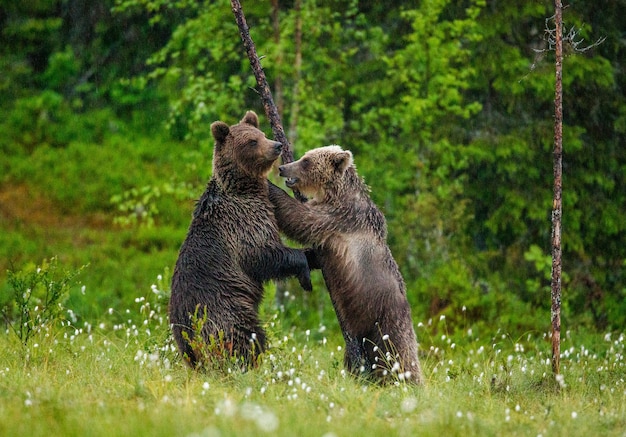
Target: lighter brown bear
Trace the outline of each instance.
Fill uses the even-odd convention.
[[[270,185],[270,199],[275,207],[275,213],[280,229],[289,237],[299,242],[313,247],[339,321],[346,344],[344,365],[351,373],[384,382],[395,381],[407,381],[419,384],[424,382],[417,352],[418,348],[404,281],[386,242],[387,235],[385,218],[370,198],[369,189],[357,173],[351,152],[336,146],[329,146],[310,150],[300,160],[279,167],[280,175],[285,177],[287,186],[302,193],[310,199],[302,204],[274,185]]]
[[[215,140],[212,177],[196,206],[186,238],[181,247],[173,275],[169,308],[169,316],[174,338],[185,361],[192,367],[198,367],[215,358],[236,359],[244,366],[256,365],[258,355],[265,349],[265,333],[259,323],[258,308],[263,296],[263,283],[268,280],[296,276],[305,290],[311,288],[307,259],[304,250],[288,248],[282,244],[272,205],[269,200],[267,175],[282,149],[281,143],[269,140],[258,128],[258,116],[249,110],[239,124],[230,126],[220,121],[212,123],[211,130]]]

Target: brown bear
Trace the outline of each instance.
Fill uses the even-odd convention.
[[[310,199],[302,204],[274,185],[270,185],[270,199],[274,205],[279,228],[289,237],[315,249],[316,260],[311,262],[319,263],[346,343],[344,365],[352,374],[365,376],[383,382],[403,380],[420,384],[423,378],[417,352],[417,342],[403,278],[386,242],[387,233],[385,218],[370,198],[368,187],[357,173],[351,152],[334,145],[310,150],[299,160],[279,167],[280,175],[286,178],[287,187],[298,190]]]
[[[183,358],[193,368],[205,363],[205,358],[220,357],[234,357],[243,366],[255,365],[257,356],[265,349],[265,334],[259,323],[258,308],[263,296],[263,283],[268,280],[296,276],[304,289],[311,290],[310,274],[305,251],[286,247],[282,244],[272,205],[269,200],[267,175],[282,149],[281,144],[267,139],[259,129],[258,116],[249,110],[239,124],[229,127],[225,122],[217,121],[210,126],[215,141],[212,176],[203,194],[196,204],[187,236],[181,247],[172,278],[171,293],[168,312],[173,335]],[[194,331],[201,326],[201,332]]]

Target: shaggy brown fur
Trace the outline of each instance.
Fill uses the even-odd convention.
[[[257,355],[265,348],[265,334],[258,321],[258,307],[263,295],[263,281],[296,275],[304,289],[311,290],[308,264],[304,251],[283,247],[268,195],[267,175],[274,161],[281,155],[281,144],[270,140],[258,129],[258,116],[253,112],[248,112],[239,124],[230,127],[221,121],[214,122],[211,127],[215,143],[213,159],[213,175],[195,209],[186,239],[182,245],[173,275],[169,312],[173,334],[181,354],[191,367],[199,366],[202,357],[212,354],[240,357],[245,365],[255,364]],[[196,350],[185,337],[193,340],[198,333],[202,336],[203,342],[191,341],[194,345],[217,343],[218,350]],[[192,320],[195,314],[199,320],[207,313],[201,333],[194,332]]]
[[[274,205],[279,226],[290,238],[314,248],[346,342],[344,365],[354,375],[370,376],[383,381],[398,377],[415,383],[422,383],[422,374],[417,353],[417,344],[404,282],[386,242],[386,223],[383,215],[369,197],[369,189],[358,175],[354,166],[351,152],[342,150],[339,146],[328,146],[309,151],[300,160],[280,167],[280,175],[286,177],[286,185],[311,197],[308,202],[300,203],[276,186],[270,184],[270,199]]]

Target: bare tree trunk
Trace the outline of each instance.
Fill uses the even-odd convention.
[[[242,40],[258,85],[259,91],[265,112],[269,120],[275,140],[279,142],[283,145],[282,156],[283,163],[293,162],[293,152],[289,142],[285,134],[278,111],[273,99],[266,77],[259,60],[253,40],[251,39],[249,29],[239,0],[231,0],[232,10],[239,29]],[[307,198],[294,189],[294,195],[298,200],[303,201]]]
[[[251,38],[248,26],[239,0],[231,0],[232,11],[233,11],[246,52],[250,61],[251,67],[254,73],[265,112],[269,120],[275,140],[280,142],[283,146],[282,153],[282,163],[288,163],[294,161],[293,150],[286,136],[280,119],[279,110],[274,102],[265,74],[260,64],[260,60],[257,53],[253,40]],[[279,11],[278,4],[278,0],[272,0],[272,20],[275,40],[277,44],[280,42],[280,33],[278,17]],[[277,281],[276,286],[276,303],[279,308],[284,304],[284,298],[286,289],[286,285],[284,281]],[[282,112],[282,84],[279,75],[275,83],[278,104],[280,105],[280,109]],[[305,201],[306,197],[302,195],[299,191],[293,190],[295,198],[301,201]]]
[[[554,169],[554,190],[552,220],[552,267],[551,290],[552,354],[552,370],[555,375],[560,374],[560,343],[561,321],[560,315],[561,307],[561,271],[562,267],[561,258],[562,253],[561,242],[562,196],[562,123],[563,119],[562,104],[562,66],[563,56],[562,13],[562,0],[555,0],[555,23],[556,27],[555,38],[556,72],[555,95]]]

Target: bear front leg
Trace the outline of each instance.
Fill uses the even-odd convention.
[[[270,182],[268,182],[269,188],[269,198],[274,207],[274,213],[279,229],[289,237],[297,241],[302,244],[311,245],[318,239],[315,234],[321,230],[316,229],[321,225],[328,222],[315,216],[311,211],[310,207],[306,203],[302,203],[291,197],[283,190]]]
[[[303,289],[307,291],[312,291],[312,285],[310,275],[311,268],[308,263],[309,256],[307,256],[307,250],[285,248],[285,252],[283,254],[283,260],[285,271],[289,277],[294,273],[289,274],[291,268],[297,269],[295,275]],[[302,265],[301,257],[304,257],[305,264]]]
[[[304,250],[303,248],[309,267],[310,271],[311,270],[321,269],[322,267],[320,257],[317,251],[313,248],[305,248]]]
[[[301,286],[308,291],[312,291],[312,286],[310,276],[310,269],[307,261],[307,257],[304,250],[285,247],[264,247],[253,262],[246,262],[247,267],[246,270],[250,276],[262,282],[272,279],[283,279],[294,276],[299,280]]]

